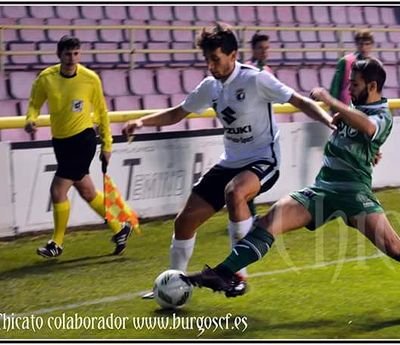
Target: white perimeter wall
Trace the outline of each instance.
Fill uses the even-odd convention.
[[[218,161],[222,148],[222,137],[218,135],[213,136],[142,141],[136,141],[131,144],[123,143],[114,144],[112,159],[108,171],[123,195],[134,209],[144,218],[175,214],[182,207],[190,192],[194,181]],[[8,143],[0,143],[0,163],[2,175],[0,182],[0,238],[23,232],[41,230],[52,228],[52,214],[49,191],[56,164],[52,148],[11,149]],[[258,197],[257,202],[273,201],[290,192],[311,184],[320,167],[323,147],[329,134],[329,130],[318,123],[280,123],[282,153],[281,176],[276,185],[268,192]],[[397,169],[400,147],[400,118],[395,118],[393,132],[382,149],[383,159],[375,169],[373,187],[400,186],[400,174]],[[72,207],[69,225],[74,226],[101,223],[103,222],[79,196],[75,190],[71,190],[70,197]],[[102,177],[100,163],[97,155],[91,166],[91,173],[98,188],[102,190]]]

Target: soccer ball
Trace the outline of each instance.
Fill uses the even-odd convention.
[[[154,297],[158,304],[163,308],[171,308],[173,309],[183,307],[187,303],[190,298],[192,294],[192,286],[187,283],[181,279],[180,275],[185,273],[184,272],[177,270],[170,269],[163,272],[155,279],[154,287],[153,289],[154,293]]]

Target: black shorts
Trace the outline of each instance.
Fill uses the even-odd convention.
[[[89,168],[95,154],[97,145],[96,134],[93,128],[88,128],[83,131],[71,137],[61,139],[53,138],[52,141],[58,167],[55,175],[59,177],[75,181],[80,181],[85,175],[89,174]]]
[[[210,204],[217,211],[221,210],[224,206],[226,202],[225,199],[225,187],[234,177],[243,171],[249,170],[257,175],[260,180],[261,187],[258,194],[268,191],[275,184],[279,177],[279,171],[276,165],[264,160],[260,160],[252,163],[241,168],[229,168],[223,167],[218,164],[214,166],[203,176],[199,180],[194,186],[192,190],[195,193]]]

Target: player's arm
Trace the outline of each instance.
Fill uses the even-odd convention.
[[[156,113],[145,116],[139,119],[131,120],[126,122],[122,130],[123,134],[128,136],[132,134],[136,128],[140,128],[143,126],[164,126],[171,125],[177,123],[187,116],[190,112],[186,110],[180,105],[179,105],[172,108]]]
[[[107,163],[108,163],[111,156],[112,148],[112,141],[113,141],[111,133],[110,122],[106,103],[104,97],[101,82],[99,77],[96,81],[96,85],[94,93],[93,102],[94,122],[98,124],[99,131],[101,140],[101,153],[100,160],[104,157]]]
[[[37,128],[36,127],[36,121],[40,113],[40,110],[44,102],[46,101],[47,97],[46,93],[45,88],[41,79],[39,75],[33,83],[29,100],[28,107],[26,115],[25,124],[24,128],[26,132],[31,133],[36,132]]]
[[[332,129],[336,129],[336,126],[331,122],[333,121],[332,116],[318,105],[317,103],[310,99],[301,95],[296,92],[294,92],[288,102],[295,107],[299,109],[311,118],[320,122]]]
[[[333,97],[338,98],[339,98],[342,86],[343,79],[345,71],[345,60],[346,59],[342,58],[338,61],[336,68],[335,73],[332,80],[330,88],[330,93]]]
[[[377,129],[375,122],[371,121],[367,115],[360,111],[354,108],[350,108],[349,106],[334,98],[323,88],[317,87],[319,88],[314,88],[311,92],[311,97],[316,100],[322,101],[327,105],[335,112],[337,112],[334,117],[333,122],[335,125],[340,121],[344,121],[348,125],[353,128],[367,135],[371,138],[373,137]]]

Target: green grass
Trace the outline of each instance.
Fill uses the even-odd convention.
[[[142,235],[131,237],[126,253],[121,257],[108,256],[113,248],[110,240],[111,232],[107,230],[72,232],[66,236],[64,254],[56,260],[46,260],[35,255],[36,248],[46,242],[48,235],[24,238],[11,242],[0,242],[0,312],[31,318],[32,314],[45,323],[40,330],[20,329],[5,330],[5,322],[0,321],[0,338],[15,339],[229,339],[379,339],[400,338],[400,304],[399,295],[400,267],[394,261],[384,257],[370,258],[378,252],[366,239],[355,230],[346,228],[340,220],[332,222],[315,232],[301,230],[279,237],[268,256],[250,267],[250,291],[240,298],[230,299],[205,289],[196,289],[189,304],[177,312],[160,310],[154,301],[142,300],[137,294],[152,287],[155,276],[168,267],[172,221],[142,224]],[[190,271],[200,270],[205,262],[214,266],[228,255],[228,238],[226,232],[226,214],[222,211],[199,230],[195,251],[190,266]],[[50,329],[47,324],[51,320],[76,315],[80,317],[127,317],[124,329],[103,329],[98,325],[93,329]],[[377,193],[396,229],[400,229],[400,191],[395,189]],[[143,317],[170,322],[167,329],[139,329],[132,324],[132,319],[139,320]],[[201,334],[202,322],[210,322],[213,317],[224,326],[215,328],[215,322]],[[172,329],[173,317],[186,325]],[[267,208],[259,206],[258,212],[263,214]],[[347,260],[359,257],[369,259]],[[106,297],[115,298],[107,302]],[[231,315],[227,324],[226,317]]]

